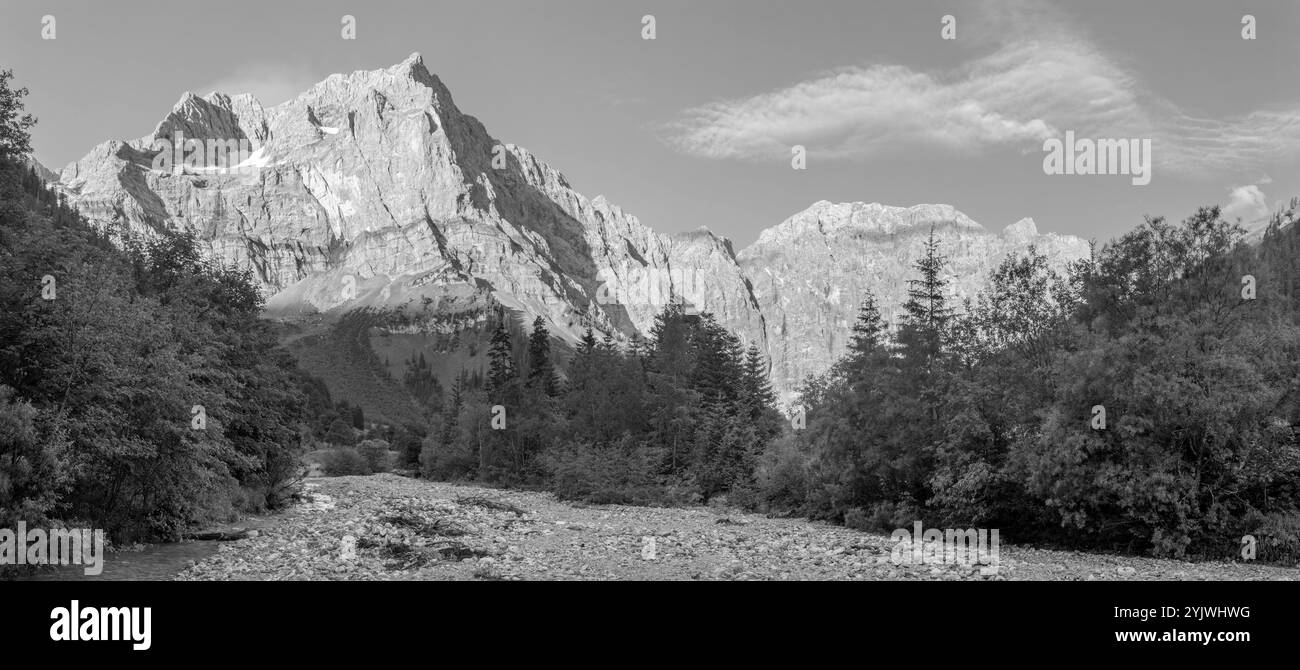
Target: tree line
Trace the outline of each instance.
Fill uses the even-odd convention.
[[[484,385],[475,389],[462,373],[445,395],[445,406],[434,418],[418,457],[424,475],[444,479],[475,479],[508,485],[549,487],[565,498],[591,502],[650,503],[706,502],[721,495],[746,505],[758,500],[754,475],[757,461],[782,424],[768,379],[767,360],[753,344],[747,348],[709,314],[695,315],[679,304],[671,304],[658,315],[649,338],[635,337],[622,345],[607,335],[599,340],[589,328],[569,359],[566,374],[557,373],[551,335],[540,317],[533,322],[523,357],[516,357],[507,314],[495,318]]]

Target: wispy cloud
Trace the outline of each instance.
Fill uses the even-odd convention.
[[[962,67],[931,73],[900,65],[853,66],[815,75],[800,83],[748,97],[717,101],[686,110],[679,119],[664,128],[666,141],[682,152],[711,159],[767,160],[788,155],[791,145],[800,144],[821,158],[858,160],[875,158],[920,147],[970,154],[998,147],[1040,151],[1043,140],[1073,129],[1079,136],[1153,139],[1155,164],[1178,174],[1201,176],[1250,169],[1300,152],[1300,104],[1223,119],[1198,118],[1146,90],[1140,79],[1044,5],[1020,2],[1008,13],[1008,3],[989,3],[973,40],[984,53]]]
[[[202,96],[214,91],[232,95],[244,93],[252,94],[265,106],[270,107],[291,99],[308,89],[323,77],[304,64],[266,63],[250,63],[217,80],[205,83],[192,89],[196,93]]]

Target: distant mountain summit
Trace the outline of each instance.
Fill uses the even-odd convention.
[[[1005,228],[1000,234],[991,232],[951,206],[923,204],[912,207],[896,207],[873,203],[833,203],[821,201],[761,234],[757,242],[740,253],[738,257],[767,322],[774,385],[786,392],[796,388],[804,377],[824,371],[845,352],[851,328],[867,289],[874,291],[885,319],[895,325],[907,296],[908,280],[915,278],[914,262],[924,254],[924,245],[933,229],[941,253],[948,257],[949,291],[954,302],[975,297],[992,270],[1010,253],[1024,253],[1032,245],[1059,269],[1069,262],[1088,257],[1091,250],[1087,241],[1071,236],[1039,234],[1033,219],[1024,219]]]
[[[501,304],[530,321],[540,315],[554,334],[573,343],[587,326],[620,337],[647,333],[667,299],[683,299],[772,354],[776,387],[789,393],[804,374],[823,371],[840,352],[864,289],[872,287],[888,309],[899,305],[921,243],[933,225],[949,257],[957,295],[971,295],[1004,254],[1034,244],[1060,262],[1086,255],[1087,244],[1076,238],[1039,234],[1029,219],[994,235],[950,206],[889,207],[877,204],[820,202],[760,235],[757,243],[740,252],[705,228],[674,235],[659,234],[602,197],[587,199],[562,174],[523,148],[491,137],[480,122],[457,108],[448,89],[414,54],[391,68],[332,75],[292,100],[268,109],[250,95],[185,94],[148,135],[134,140],[105,142],[59,172],[57,186],[90,221],[123,234],[149,235],[163,229],[192,230],[206,254],[250,270],[268,297],[268,314],[289,319],[336,315],[361,307],[381,307],[423,316],[476,312]],[[189,164],[186,148],[208,148],[203,161]]]

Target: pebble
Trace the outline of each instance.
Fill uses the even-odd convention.
[[[243,542],[222,543],[215,555],[187,565],[176,578],[186,580],[271,579],[396,579],[400,580],[543,579],[654,579],[861,580],[936,579],[1112,580],[1134,577],[1138,568],[1117,564],[1117,556],[1001,546],[1001,571],[989,577],[970,567],[892,564],[890,537],[796,519],[775,519],[728,509],[725,514],[730,523],[718,524],[718,512],[710,510],[568,505],[549,494],[488,489],[411,479],[392,475],[308,479],[306,502],[266,519],[264,531],[251,531]],[[1200,563],[1137,558],[1149,579],[1298,579],[1300,570],[1240,562]],[[506,500],[528,511],[522,516],[455,501],[472,496]],[[439,535],[456,528],[464,534]],[[457,548],[446,556],[440,549]]]

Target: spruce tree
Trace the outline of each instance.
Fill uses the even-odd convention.
[[[513,344],[503,315],[498,321],[490,341],[489,358],[489,371],[487,383],[487,389],[490,399],[495,403],[502,403],[506,401],[511,386],[517,376],[513,360]]]
[[[687,324],[682,304],[678,303],[671,303],[657,316],[651,331],[648,366],[653,372],[665,375],[676,383],[691,375],[695,363],[691,344],[693,329]]]
[[[706,315],[700,322],[698,336],[694,338],[695,362],[691,384],[701,392],[706,402],[728,402],[736,400],[740,394],[741,369],[743,365],[743,353],[738,339],[715,321],[712,315]]]
[[[851,384],[858,382],[867,374],[873,356],[884,352],[887,334],[887,325],[881,316],[874,293],[868,291],[862,303],[855,323],[852,328],[852,333],[845,356],[839,364],[839,371],[845,376],[845,380]]]
[[[744,392],[743,397],[745,406],[751,419],[758,419],[762,414],[764,409],[774,407],[776,399],[768,375],[768,362],[755,344],[751,343],[747,349],[742,374]]]
[[[443,418],[443,431],[440,437],[441,442],[444,447],[452,444],[458,432],[458,423],[460,412],[464,405],[469,385],[469,377],[467,372],[463,367],[454,381]]]
[[[874,294],[868,290],[862,303],[855,323],[852,328],[852,334],[848,347],[850,357],[861,358],[876,350],[883,342],[883,334],[887,331],[887,326],[883,320]]]
[[[641,336],[639,332],[634,332],[630,338],[629,353],[641,368],[643,373],[649,363],[649,360],[652,353],[651,343]]]
[[[942,353],[948,327],[953,315],[952,310],[947,306],[945,292],[948,282],[943,276],[948,258],[940,253],[932,226],[925,248],[925,255],[916,261],[914,268],[920,276],[909,281],[908,299],[903,306],[904,312],[899,332],[899,343],[908,362],[921,368],[928,374],[933,371],[935,363]]]
[[[551,359],[550,336],[543,320],[540,316],[535,319],[529,339],[528,350],[528,363],[529,367],[526,383],[529,387],[539,389],[548,397],[554,396],[556,392],[554,365]]]

